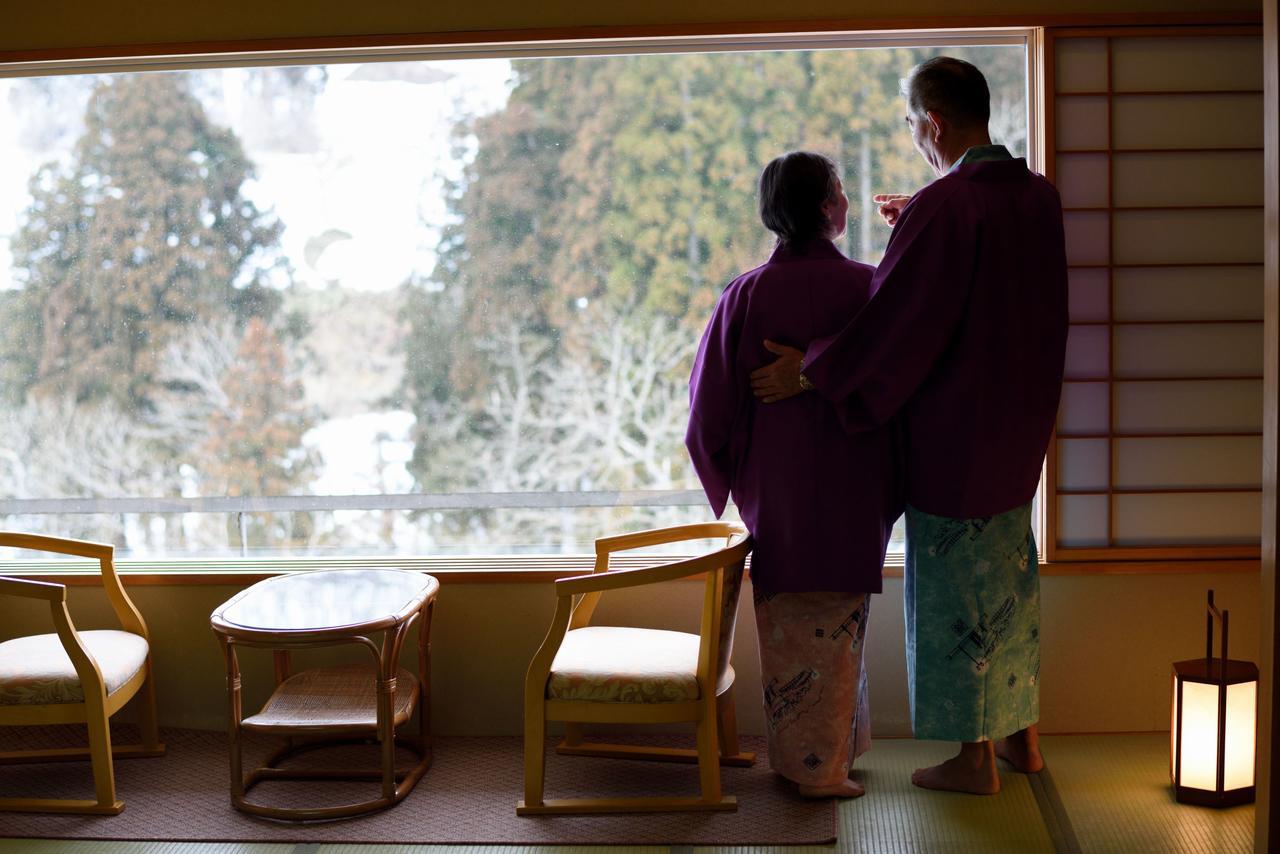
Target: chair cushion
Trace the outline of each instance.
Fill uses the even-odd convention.
[[[56,633],[16,638],[0,643],[0,705],[31,705],[79,703],[84,701],[84,692],[72,662]],[[117,630],[91,630],[78,632],[81,641],[100,669],[108,695],[117,690],[143,667],[148,653],[148,642],[139,635]]]
[[[553,662],[547,688],[547,698],[559,700],[628,703],[658,703],[696,700],[699,696],[696,674],[699,635],[681,632],[635,628],[598,626],[568,631]]]

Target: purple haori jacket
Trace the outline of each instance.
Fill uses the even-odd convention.
[[[779,246],[767,263],[737,278],[723,291],[700,345],[690,380],[691,411],[685,445],[717,518],[723,513],[730,493],[755,541],[751,572],[754,586],[766,593],[824,591],[880,593],[883,561],[893,523],[902,511],[895,438],[888,426],[850,436],[842,428],[836,407],[813,393],[766,405],[753,396],[748,374],[776,358],[762,347],[765,338],[801,349],[814,339],[835,334],[869,301],[874,268],[848,259],[828,240],[811,243],[804,254]]]
[[[873,430],[899,415],[905,438],[906,503],[929,514],[954,518],[988,517],[1024,505],[1034,497],[1059,402],[1067,333],[1067,276],[1061,206],[1057,191],[1046,179],[1029,171],[1023,159],[965,163],[918,192],[902,211],[873,284],[874,298],[836,337],[810,343],[803,372],[821,394],[838,405],[841,421],[850,432]]]

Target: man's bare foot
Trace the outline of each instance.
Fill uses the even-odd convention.
[[[827,798],[832,797],[850,799],[860,797],[866,793],[862,785],[850,779],[846,779],[835,784],[820,786],[799,785],[799,793],[806,798]]]
[[[1035,773],[1041,771],[1044,767],[1043,757],[1039,748],[1037,727],[1032,725],[1009,736],[996,743],[996,754],[1007,762],[1016,770],[1023,773]]]
[[[990,742],[963,743],[960,752],[954,757],[938,765],[916,770],[911,777],[914,785],[929,789],[987,795],[999,793],[1000,782],[996,766],[994,751]]]

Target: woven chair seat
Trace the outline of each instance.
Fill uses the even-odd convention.
[[[291,676],[279,685],[260,713],[244,719],[241,726],[246,730],[330,733],[346,730],[352,732],[377,732],[377,689],[375,668],[371,664],[311,669]],[[394,724],[399,725],[410,719],[418,694],[418,680],[410,671],[399,668],[393,701]]]
[[[80,678],[58,635],[50,633],[16,638],[0,643],[0,705],[33,705],[83,703],[85,699]],[[112,694],[137,674],[145,664],[148,653],[148,642],[140,635],[118,630],[90,630],[78,632],[78,637],[101,671],[107,695]]]
[[[596,626],[577,629],[567,632],[552,664],[546,695],[548,699],[624,703],[659,703],[684,702],[698,699],[697,665],[700,635],[676,631],[623,627]],[[728,667],[722,685],[732,684],[732,667]]]

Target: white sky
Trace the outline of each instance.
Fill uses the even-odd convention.
[[[424,274],[432,268],[438,230],[447,218],[441,176],[456,176],[461,164],[452,157],[451,130],[459,110],[480,115],[503,107],[509,90],[510,62],[504,59],[423,62],[452,76],[437,83],[414,83],[397,80],[348,80],[363,65],[329,65],[329,79],[314,108],[321,151],[305,154],[248,150],[258,178],[244,187],[245,193],[262,209],[272,209],[285,225],[281,243],[298,280],[320,286],[332,279],[351,289],[382,290],[399,286],[414,270]],[[34,151],[20,144],[17,120],[0,121],[0,233],[0,287],[13,287],[14,278],[9,243],[30,200],[26,183],[42,163],[55,157],[69,158],[70,151]],[[228,69],[219,72],[223,81],[222,98],[204,103],[213,119],[238,131],[244,140],[242,100],[246,70]],[[353,238],[330,245],[312,269],[304,259],[306,241],[331,229],[346,231]],[[16,81],[0,79],[0,105],[12,111],[9,94]]]

